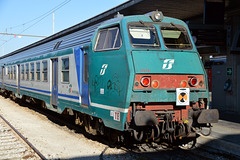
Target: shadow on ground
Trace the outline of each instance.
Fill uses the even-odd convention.
[[[191,150],[184,150],[180,148],[169,149],[169,148],[165,149],[161,148],[154,150],[156,151],[144,152],[136,153],[131,151],[129,148],[125,154],[105,154],[108,147],[104,149],[102,153],[98,156],[73,157],[65,158],[71,160],[107,160],[116,159],[122,160],[122,159],[126,160],[130,159],[145,160],[145,159],[160,160],[172,159],[179,160],[183,159],[186,160],[215,159],[228,159],[233,160],[238,159],[240,160],[239,150],[238,146],[236,146],[229,144],[228,139],[240,139],[240,134],[234,135],[227,135],[221,138],[209,141],[204,144],[199,145],[195,148]],[[93,136],[86,133],[83,128],[76,126],[72,124],[74,120],[70,118],[67,118],[54,112],[40,108],[35,106],[31,106],[30,104],[17,101],[20,107],[27,107],[33,110],[46,116],[50,120],[55,123],[61,126],[67,126],[70,130],[74,130],[75,133],[83,134],[86,138],[108,145],[108,142],[97,136]],[[231,119],[231,122],[235,122],[240,123],[239,119],[234,120],[233,115],[224,113],[223,115],[220,111],[220,118],[225,120]],[[65,123],[64,121],[68,121],[70,123]],[[62,157],[58,159],[63,159]]]

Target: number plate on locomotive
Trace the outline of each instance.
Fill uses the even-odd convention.
[[[189,105],[189,101],[190,97],[188,96],[190,96],[190,92],[189,88],[177,88],[176,91],[176,105],[179,106],[184,106]]]

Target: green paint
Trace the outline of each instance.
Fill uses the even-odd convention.
[[[228,67],[227,70],[226,74],[227,72],[227,76],[231,76],[233,72],[233,69],[230,67]]]

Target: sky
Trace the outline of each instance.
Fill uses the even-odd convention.
[[[97,15],[114,7],[127,1],[128,0],[0,0],[0,33],[20,34],[27,35],[45,36],[49,36],[53,34],[53,16],[52,12],[54,9],[55,25],[55,33],[72,26],[81,22]],[[21,37],[10,35],[0,35],[0,56],[10,53],[18,49],[40,40],[44,38],[34,37],[27,37],[23,36]]]

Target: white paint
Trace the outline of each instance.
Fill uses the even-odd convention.
[[[174,63],[174,59],[165,59],[163,65],[162,69],[172,69],[172,67]]]
[[[100,90],[100,94],[104,94],[104,89],[102,87]]]
[[[92,103],[90,100],[90,105],[95,107],[108,110],[113,111],[115,111],[123,113],[128,113],[128,109],[119,108],[111,106],[99,104],[97,103]]]
[[[104,64],[103,63],[102,68],[100,71],[100,75],[104,75],[105,73],[106,68],[107,70],[108,64]]]

